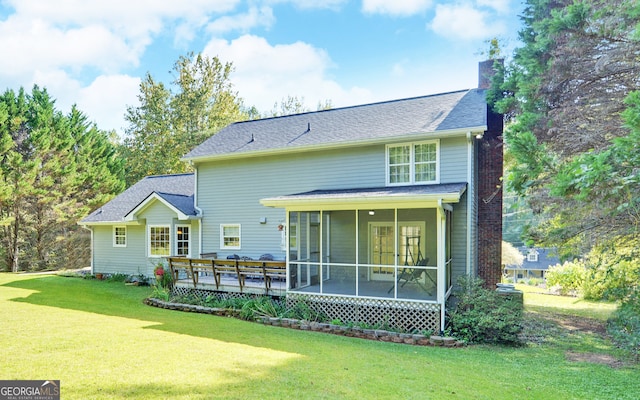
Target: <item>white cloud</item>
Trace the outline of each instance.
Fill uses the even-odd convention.
[[[224,16],[217,19],[208,25],[207,30],[208,31],[215,34],[225,33],[238,30],[242,32],[246,32],[255,27],[260,26],[268,28],[275,22],[275,19],[271,7],[263,7],[259,9],[256,7],[251,7],[247,13],[231,16]]]
[[[362,7],[363,12],[371,14],[388,14],[394,16],[408,16],[418,14],[424,12],[432,6],[432,0],[363,0]]]
[[[48,65],[54,67],[93,67],[103,71],[112,71],[119,67],[136,66],[142,54],[155,35],[161,32],[167,22],[182,21],[183,26],[178,33],[184,37],[194,36],[184,28],[191,25],[195,29],[207,22],[203,15],[231,10],[239,0],[195,0],[183,3],[171,0],[147,1],[116,0],[95,2],[83,0],[44,1],[36,0],[8,0],[5,6],[14,8],[16,12],[4,21],[0,21],[0,42],[6,43],[11,54],[21,54],[17,59],[0,61],[0,70],[10,73],[30,65]]]
[[[405,66],[409,65],[409,61],[408,59],[404,59],[392,65],[391,71],[391,75],[394,77],[401,77],[405,76],[406,70]]]
[[[188,41],[193,39],[196,32],[208,23],[212,15],[232,11],[241,0],[191,0],[187,2],[178,2],[174,0],[120,0],[100,1],[72,0],[45,1],[37,0],[4,0],[3,9],[11,12],[0,17],[0,42],[4,56],[0,58],[0,86],[16,89],[21,86],[29,89],[34,84],[45,87],[57,101],[56,106],[65,113],[74,103],[103,129],[115,129],[121,133],[124,125],[123,117],[127,104],[135,103],[138,90],[139,78],[123,75],[122,71],[138,66],[142,56],[154,39],[162,33],[175,34],[174,41]]]
[[[26,85],[25,90],[30,91],[33,84],[38,84],[41,88],[46,87],[47,91],[56,101],[56,108],[63,113],[69,112],[73,104],[77,105],[78,109],[88,116],[90,121],[95,122],[100,130],[116,130],[121,135],[124,131],[125,125],[124,116],[128,105],[137,105],[137,96],[139,92],[140,78],[126,75],[102,75],[97,77],[88,86],[83,87],[81,83],[71,77],[64,70],[50,70],[44,71],[36,70],[33,76],[33,81]]]
[[[428,27],[434,31],[438,35],[450,38],[466,39],[467,40],[487,38],[496,36],[504,33],[506,29],[503,21],[495,20],[488,22],[491,17],[491,13],[484,11],[478,9],[469,4],[461,4],[449,5],[440,4],[436,6],[435,15]]]
[[[263,38],[250,35],[245,35],[231,41],[213,39],[204,49],[203,53],[212,56],[218,55],[222,60],[233,62],[235,70],[232,77],[235,87],[249,106],[254,105],[262,112],[271,110],[274,104],[289,96],[304,97],[308,107],[314,109],[319,101],[330,100],[334,107],[365,102],[370,99],[370,92],[364,89],[355,87],[346,89],[327,76],[327,70],[333,66],[328,54],[323,50],[302,42],[287,44],[271,45]]]
[[[265,3],[270,4],[280,4],[289,3],[300,9],[330,9],[337,10],[344,4],[349,0],[265,0]]]
[[[136,106],[139,92],[140,78],[126,75],[104,75],[98,77],[88,86],[79,90],[76,96],[78,108],[90,117],[97,125],[99,129],[108,130],[115,130],[122,134],[126,125],[124,118],[127,106]]]
[[[477,4],[480,6],[485,6],[494,10],[499,13],[504,14],[508,13],[510,9],[510,0],[477,0]]]
[[[3,75],[19,76],[35,66],[41,69],[50,68],[79,68],[88,66],[106,70],[114,69],[120,64],[135,64],[138,59],[138,54],[120,38],[101,25],[90,25],[65,30],[57,29],[41,19],[29,20],[13,17],[0,24],[0,37],[3,44],[3,53],[12,55],[9,57],[0,57],[0,70]]]

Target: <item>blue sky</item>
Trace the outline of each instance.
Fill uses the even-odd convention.
[[[124,119],[126,107],[136,105],[140,81],[147,72],[167,84],[173,79],[169,72],[178,57],[190,51],[216,57],[235,66],[232,81],[246,105],[253,105],[263,112],[271,110],[274,104],[289,96],[303,97],[309,109],[328,99],[336,107],[424,95],[477,87],[477,62],[483,60],[488,38],[499,37],[507,46],[507,53],[516,43],[521,5],[518,0],[354,0],[189,0],[0,0],[0,90],[24,88],[29,90],[34,83],[47,88],[61,110],[67,112],[74,103],[103,129],[113,129],[122,134],[126,126]]]

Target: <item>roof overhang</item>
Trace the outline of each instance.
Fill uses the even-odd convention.
[[[317,144],[305,146],[294,146],[283,148],[277,148],[253,151],[235,152],[220,154],[213,154],[190,157],[182,157],[180,160],[193,163],[222,160],[227,160],[240,158],[279,155],[312,151],[320,151],[347,148],[356,146],[399,143],[400,142],[444,138],[483,134],[488,128],[486,124],[481,126],[469,127],[462,129],[443,130],[430,132],[411,132],[404,135],[385,137],[367,140],[349,141],[334,143]]]
[[[121,221],[103,221],[85,222],[79,221],[78,225],[86,227],[95,226],[115,226],[113,225],[122,226],[135,226],[143,224],[144,220],[135,220],[125,221],[119,220]]]
[[[442,184],[411,186],[400,186],[379,188],[357,189],[321,190],[297,194],[260,199],[260,203],[266,207],[283,208],[293,211],[331,210],[346,210],[379,208],[435,208],[442,204],[458,203],[466,188],[466,183],[455,183],[453,184]]]
[[[155,202],[157,201],[163,204],[177,215],[178,220],[183,220],[198,219],[201,217],[194,215],[188,215],[184,213],[175,206],[165,199],[159,194],[153,191],[152,193],[128,213],[124,217],[124,221],[134,221],[138,219],[138,215],[140,214]]]

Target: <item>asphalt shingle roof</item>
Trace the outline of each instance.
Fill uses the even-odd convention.
[[[124,217],[148,197],[155,192],[164,199],[182,212],[187,215],[195,215],[194,202],[194,173],[185,174],[154,176],[145,177],[141,180],[107,203],[92,213],[81,221],[82,224],[102,223],[113,222],[120,222],[124,221]]]
[[[556,249],[542,248],[537,248],[531,249],[525,246],[517,249],[524,255],[524,260],[522,266],[511,265],[507,265],[505,269],[511,270],[515,269],[524,270],[547,270],[551,266],[558,264],[560,260]],[[535,250],[538,254],[538,261],[529,261],[527,257],[530,250]]]
[[[193,159],[226,155],[315,146],[348,144],[409,135],[486,126],[487,107],[484,90],[473,89],[467,90],[386,102],[342,108],[236,123],[230,125],[211,137],[186,155],[183,159]]]
[[[363,197],[363,198],[380,197],[397,197],[417,195],[452,194],[462,195],[466,188],[466,183],[450,183],[446,184],[426,185],[388,187],[328,190],[319,190],[277,197],[273,199],[285,199],[289,200],[308,199],[339,199]]]

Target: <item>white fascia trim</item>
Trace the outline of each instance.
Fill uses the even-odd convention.
[[[309,151],[314,151],[338,149],[357,146],[381,144],[388,144],[399,143],[409,141],[416,141],[436,139],[464,136],[469,132],[478,133],[483,133],[488,129],[486,125],[481,126],[431,132],[411,132],[404,135],[379,138],[369,140],[351,141],[336,143],[282,148],[254,151],[235,153],[228,153],[216,155],[209,155],[193,157],[184,157],[180,160],[194,163],[218,160],[225,160],[270,155],[280,155],[290,153],[297,153]]]
[[[87,228],[87,227],[96,226],[135,226],[144,224],[144,220],[121,220],[119,221],[111,221],[89,222],[78,222],[78,225]]]
[[[155,201],[159,201],[163,204],[168,208],[177,214],[179,220],[187,220],[200,218],[197,216],[190,216],[186,215],[179,210],[156,193],[155,192],[150,195],[141,203],[127,214],[124,218],[125,221],[132,221],[137,219],[137,215],[143,211]]]
[[[458,203],[460,198],[460,194],[450,194],[405,196],[400,198],[397,196],[382,196],[378,198],[369,197],[364,199],[361,197],[350,199],[339,198],[329,199],[324,198],[318,199],[301,199],[271,198],[261,199],[260,203],[266,207],[283,208],[290,210],[300,211],[319,210],[347,210],[377,208],[398,208],[402,209],[411,208],[434,208],[438,206],[439,202],[444,203]]]

